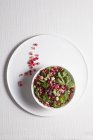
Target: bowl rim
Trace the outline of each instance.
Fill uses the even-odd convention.
[[[34,81],[36,77],[39,73],[39,72],[48,67],[56,67],[57,66],[62,68],[66,70],[67,70],[67,71],[71,76],[73,78],[74,84],[75,82],[75,81],[71,73],[65,68],[61,66],[57,65],[53,66],[55,65],[48,65],[46,66],[45,66],[39,69],[35,74],[32,79],[31,86],[31,92],[33,97],[38,104],[40,106],[45,109],[52,110],[56,110],[57,109],[58,110],[65,106],[65,105],[69,104],[69,102],[61,107],[57,108],[50,107],[46,106],[38,100],[39,99],[35,96],[33,86]],[[75,85],[75,89],[74,93],[75,95],[76,87],[76,83]],[[73,98],[72,96],[72,98],[71,101]]]

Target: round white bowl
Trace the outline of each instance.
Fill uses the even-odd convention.
[[[59,109],[63,107],[68,104],[69,104],[69,102],[61,107],[57,108],[49,107],[40,102],[38,98],[35,96],[34,92],[34,88],[33,87],[34,81],[37,76],[40,72],[42,70],[48,67],[56,67],[54,66],[45,66],[47,67],[43,67],[37,71],[32,80],[31,85],[31,89],[32,95],[35,100],[38,104],[39,105],[45,109],[52,110]],[[72,76],[73,80],[75,79],[73,77],[72,74],[66,69],[70,75]],[[61,67],[64,69],[65,69],[64,67],[60,66]],[[75,88],[76,90],[76,86],[75,84]],[[71,100],[74,98],[72,96],[72,99]],[[74,82],[75,82],[76,81],[74,81]],[[75,92],[74,93],[75,95]],[[70,102],[71,102],[72,101],[70,101]]]

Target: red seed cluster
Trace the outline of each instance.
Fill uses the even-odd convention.
[[[28,55],[30,55],[29,60],[27,63],[30,70],[31,69],[37,65],[41,63],[37,62],[38,58],[39,60],[39,55],[37,56],[31,53]]]
[[[38,61],[39,60],[39,54],[34,54],[34,52],[33,51],[34,51],[36,46],[38,46],[38,44],[37,43],[33,43],[33,45],[31,46],[31,51],[29,52],[29,59],[27,63],[29,70],[23,73],[23,74],[22,73],[21,74],[19,74],[19,77],[21,77],[21,76],[31,76],[33,72],[36,72],[36,68],[34,68],[35,66],[40,64]],[[20,87],[23,86],[23,81],[18,81],[18,85]],[[32,51],[32,50],[34,50]]]

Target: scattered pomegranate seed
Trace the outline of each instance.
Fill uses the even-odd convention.
[[[29,68],[29,71],[25,72],[24,74],[19,74],[19,76],[31,76],[32,75],[32,72],[35,72],[36,70],[34,67],[37,65],[41,64],[39,62],[36,62],[39,59],[39,54],[33,54],[33,51],[30,51],[29,54],[30,55],[29,59],[27,63]],[[38,44],[37,43],[34,43],[32,44],[33,46],[31,47],[32,50],[35,50],[35,46],[38,46]],[[23,81],[20,81],[18,82],[18,86],[23,86]],[[34,68],[34,69],[33,68]]]
[[[35,54],[36,57],[39,57],[39,54]]]
[[[18,85],[19,87],[23,86],[23,81],[18,81]]]
[[[28,76],[29,72],[28,74],[28,71],[23,74],[26,76]]]
[[[33,55],[33,53],[31,52],[29,52],[29,55]]]
[[[29,75],[32,75],[32,70],[29,70]]]
[[[33,67],[31,66],[29,66],[29,69],[33,69]]]
[[[23,74],[19,74],[19,78],[21,76],[23,76]]]
[[[37,43],[33,43],[33,46],[38,46],[38,44]]]
[[[33,59],[33,56],[30,56],[29,59]]]
[[[39,65],[41,63],[37,62],[36,65]]]
[[[36,70],[37,69],[33,69],[34,73]]]
[[[31,49],[35,50],[35,47],[31,47]]]
[[[40,58],[37,57],[33,58],[33,61],[35,61],[39,59]]]

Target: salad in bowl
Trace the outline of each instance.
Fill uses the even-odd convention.
[[[32,93],[32,94],[37,103],[44,108],[49,109],[54,109],[62,107],[70,102],[73,97],[74,97],[75,91],[75,82],[73,77],[70,72],[66,69],[60,66],[47,66],[49,67],[45,67],[39,70],[35,75],[32,81],[31,87]]]

